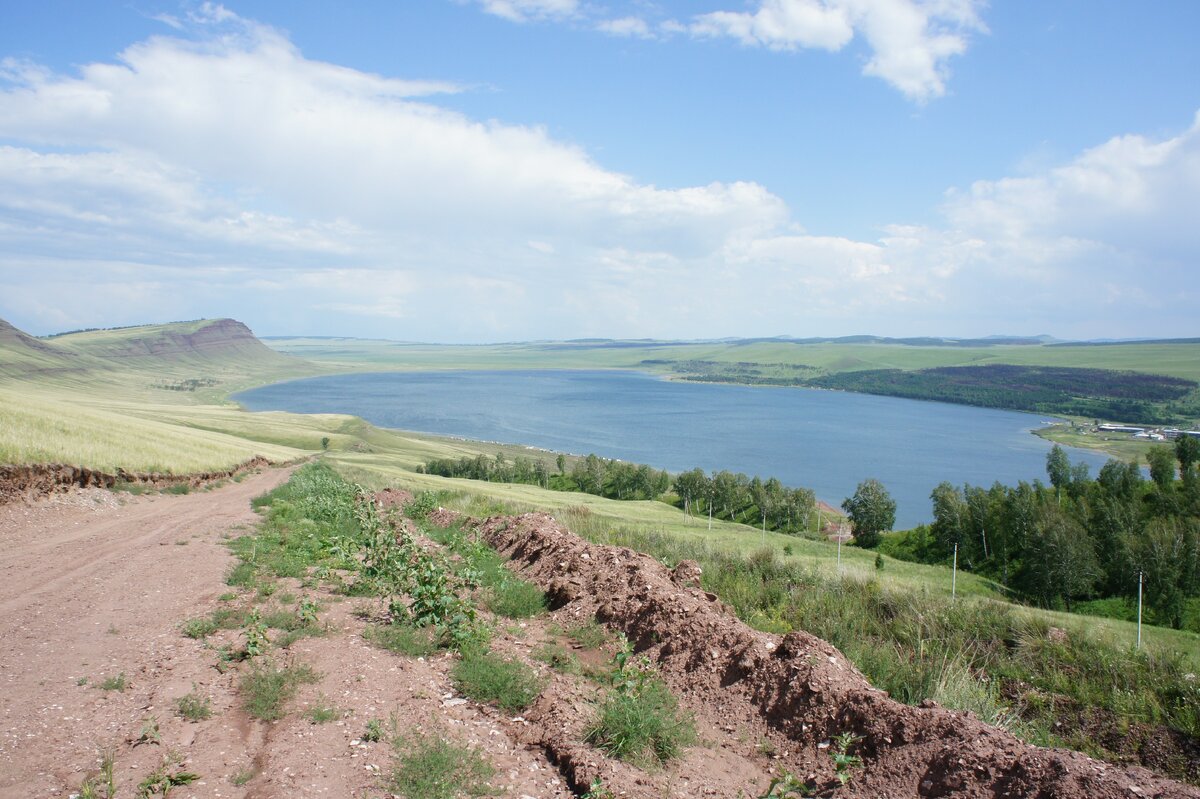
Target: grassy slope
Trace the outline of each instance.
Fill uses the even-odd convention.
[[[85,367],[66,373],[28,372],[17,378],[0,371],[0,462],[64,461],[106,468],[188,471],[231,465],[257,453],[281,461],[322,451],[321,439],[329,438],[328,460],[349,476],[368,485],[400,484],[417,489],[458,490],[474,509],[547,510],[593,538],[646,534],[704,543],[716,550],[747,554],[765,545],[779,551],[791,547],[787,558],[831,575],[838,572],[836,547],[717,520],[709,532],[706,520],[686,518],[679,510],[658,502],[619,502],[589,495],[546,491],[532,486],[492,484],[415,474],[412,468],[430,458],[503,452],[509,457],[537,454],[527,449],[377,429],[353,416],[246,412],[214,398],[252,384],[327,371],[329,367],[243,354],[227,359],[190,354],[185,357],[93,359],[98,353],[126,347],[134,334],[130,330],[82,333],[48,340],[58,351],[40,357],[57,357],[68,348]],[[874,554],[848,547],[842,550],[842,572],[851,579],[877,579],[892,589],[944,595],[950,591],[947,569],[885,559],[885,569],[875,571]],[[580,363],[578,353],[538,353],[527,347],[451,348],[480,361],[457,361],[453,366],[486,365],[496,353],[506,365],[621,366],[620,359],[655,357],[645,351],[603,350],[592,363]],[[1129,623],[1028,610],[1063,627],[1091,631],[1123,641],[1133,641],[1134,629]],[[1148,644],[1185,652],[1200,665],[1200,636],[1149,627]],[[998,601],[1003,598],[994,585],[973,575],[959,574],[958,594],[974,601]],[[165,377],[183,379],[211,376],[218,384],[198,392],[164,391],[153,387]],[[427,369],[444,357],[446,347],[414,347],[414,363]],[[0,339],[0,368],[18,362],[11,343]],[[380,364],[395,365],[397,345],[382,344]],[[326,355],[338,346],[324,340],[317,342]]]
[[[275,350],[316,361],[383,369],[490,368],[645,368],[666,373],[671,369],[662,365],[641,366],[642,360],[708,360],[730,363],[809,365],[827,373],[890,368],[909,370],[934,367],[997,364],[1099,368],[1162,374],[1200,381],[1200,344],[1143,344],[1064,346],[1043,345],[978,347],[914,346],[891,344],[792,344],[780,342],[758,342],[750,344],[672,344],[632,347],[595,347],[537,343],[475,346],[418,344],[348,339],[277,339],[266,342]]]

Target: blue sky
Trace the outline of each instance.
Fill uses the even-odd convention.
[[[263,335],[320,334],[448,341],[488,341],[588,336],[690,338],[773,335],[975,335],[1047,333],[1066,338],[1200,335],[1195,322],[1200,290],[1200,61],[1194,40],[1200,4],[1189,2],[982,3],[971,0],[421,0],[399,3],[231,2],[226,3],[126,2],[9,4],[0,14],[0,316],[33,333],[231,315]]]

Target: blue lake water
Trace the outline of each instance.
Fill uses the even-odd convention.
[[[930,491],[942,481],[988,486],[997,481],[1011,485],[1020,480],[1045,479],[1045,458],[1051,444],[1029,433],[1047,420],[1044,416],[939,403],[830,391],[674,382],[634,371],[530,371],[377,372],[323,377],[276,384],[243,392],[234,398],[250,410],[354,414],[380,426],[622,459],[676,472],[696,467],[778,477],[785,485],[810,487],[820,498],[838,506],[865,477],[881,480],[897,501],[897,530],[931,520]],[[1106,457],[1078,449],[1070,451],[1072,462],[1087,461],[1094,475]]]

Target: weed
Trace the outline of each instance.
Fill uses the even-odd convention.
[[[361,737],[361,741],[373,743],[381,741],[383,737],[383,722],[379,719],[372,719],[367,722],[365,730]]]
[[[582,670],[579,660],[575,655],[560,644],[552,642],[546,642],[534,655],[537,659],[547,664],[553,669],[562,673],[575,674],[580,674]]]
[[[297,616],[304,625],[315,625],[318,620],[318,615],[319,605],[307,597],[301,599],[297,608]]]
[[[297,598],[295,594],[286,590],[285,592],[280,594],[277,598],[278,603],[286,605],[296,603]]]
[[[455,799],[462,796],[481,796],[492,792],[487,782],[495,771],[474,748],[457,744],[432,733],[414,733],[395,740],[396,759],[389,786],[391,791],[409,799]]]
[[[249,615],[242,629],[246,640],[244,651],[247,657],[256,657],[263,654],[269,644],[269,640],[267,636],[267,624],[263,622],[257,609]]]
[[[184,495],[190,493],[191,487],[186,483],[178,483],[164,489],[162,493],[176,495]]]
[[[313,724],[324,724],[338,719],[341,715],[341,711],[326,702],[323,696],[320,701],[308,709],[303,715]]]
[[[807,797],[812,795],[810,788],[795,775],[789,771],[785,769],[781,775],[772,779],[766,792],[758,797],[758,799],[786,799],[790,797]]]
[[[230,781],[234,786],[242,787],[256,776],[256,772],[252,769],[247,769],[238,772],[231,776]]]
[[[253,585],[255,576],[255,567],[251,562],[243,561],[233,566],[226,575],[225,580],[226,584],[234,587],[249,588]]]
[[[369,625],[364,632],[364,638],[374,645],[387,650],[414,657],[428,655],[437,650],[435,632],[431,627],[418,628],[403,624],[390,624],[388,625]]]
[[[628,641],[621,636],[619,652],[614,657],[614,669],[610,678],[612,689],[600,709],[598,718],[586,729],[585,739],[610,755],[637,763],[656,762],[663,764],[679,754],[680,750],[697,739],[694,723],[690,716],[680,712],[677,700],[658,675],[650,661],[644,657],[634,658]]]
[[[79,799],[100,799],[100,790],[104,790],[104,799],[115,799],[115,753],[111,750],[107,750],[102,754],[99,772],[86,778],[80,788]]]
[[[82,676],[76,680],[76,686],[85,686],[88,681],[88,677]]]
[[[172,753],[165,757],[159,767],[138,784],[138,796],[142,799],[147,799],[157,793],[166,799],[173,787],[189,785],[199,779],[199,775],[192,772],[172,770],[181,765],[183,760],[176,754]]]
[[[530,618],[546,610],[546,596],[536,585],[515,577],[509,577],[491,588],[491,594],[487,602],[488,608],[499,615],[511,618]]]
[[[856,769],[862,768],[863,762],[859,756],[851,754],[850,749],[862,740],[862,736],[857,735],[849,731],[845,731],[834,740],[830,753],[835,765],[835,777],[842,786],[850,784]]]
[[[281,669],[273,664],[257,664],[243,676],[240,686],[243,697],[243,707],[249,715],[264,721],[275,721],[285,716],[285,705],[294,696],[299,684],[316,682],[318,678],[310,667],[303,665]]]
[[[451,678],[456,688],[466,697],[482,702],[491,702],[506,710],[513,711],[521,710],[529,706],[540,691],[539,681],[531,669],[518,661],[507,659],[481,649],[470,649],[462,654],[461,658],[451,671]]]
[[[176,701],[176,711],[179,716],[191,722],[198,722],[210,718],[212,714],[210,699],[199,694],[195,683],[193,683],[193,690]]]
[[[132,741],[132,746],[135,747],[145,744],[149,744],[160,745],[162,742],[158,719],[153,716],[143,721],[138,737]]]
[[[202,639],[213,633],[218,629],[218,625],[211,615],[208,617],[199,617],[188,620],[181,626],[181,630],[185,636],[194,639]]]
[[[601,779],[597,776],[590,784],[588,789],[581,797],[581,799],[617,799],[612,790],[604,786]]]
[[[125,673],[122,672],[116,676],[111,676],[104,679],[99,686],[103,691],[114,691],[123,692],[128,686],[128,682]]]
[[[276,591],[278,587],[276,583],[269,581],[264,581],[259,583],[257,591],[257,597],[260,599],[266,599],[272,596]]]
[[[606,628],[593,619],[589,619],[566,629],[566,634],[571,641],[586,649],[599,649],[610,641],[610,634]]]
[[[219,601],[226,602],[232,601],[237,599],[237,594],[232,592],[222,593],[218,598]]]

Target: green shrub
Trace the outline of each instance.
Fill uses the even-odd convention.
[[[181,630],[186,637],[197,639],[202,639],[215,632],[218,628],[217,624],[210,615],[209,617],[199,617],[188,620],[181,626]]]
[[[253,564],[248,562],[243,561],[233,566],[226,575],[225,581],[227,585],[238,587],[247,588],[253,586],[255,579],[255,569]]]
[[[476,701],[493,703],[505,710],[512,711],[522,710],[530,705],[540,691],[539,681],[532,669],[517,661],[506,659],[481,649],[471,649],[464,652],[461,658],[451,671],[451,678],[456,688],[465,696]]]
[[[176,701],[176,710],[179,716],[189,721],[196,722],[208,719],[212,714],[210,699],[199,694],[194,683],[193,690]]]

